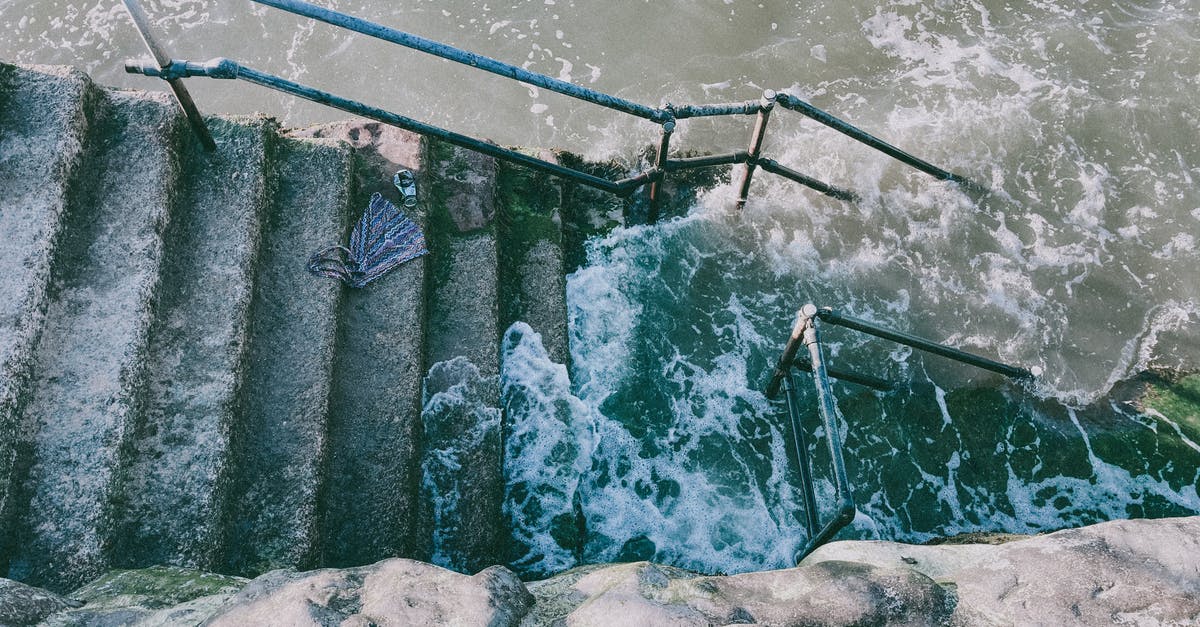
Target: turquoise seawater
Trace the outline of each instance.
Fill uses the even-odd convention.
[[[965,194],[788,111],[775,112],[763,152],[794,169],[861,194],[860,203],[842,203],[759,173],[745,211],[732,211],[732,185],[720,185],[684,214],[651,226],[624,226],[587,242],[587,262],[568,277],[572,363],[552,364],[532,331],[517,325],[506,336],[504,373],[510,491],[507,509],[518,542],[513,564],[532,576],[592,561],[647,558],[705,571],[731,572],[786,566],[804,538],[787,423],[761,390],[800,305],[811,302],[1045,373],[1034,386],[1016,386],[992,375],[838,329],[825,333],[832,362],[901,382],[889,395],[836,385],[858,517],[844,535],[913,541],[971,530],[1040,531],[1116,518],[1200,513],[1200,426],[1134,412],[1102,400],[1114,384],[1152,366],[1195,368],[1200,357],[1200,185],[1200,6],[1194,1],[871,2],[491,1],[385,2],[338,0],[323,4],[653,106],[756,99],[765,88],[789,91],[900,146],[991,188],[987,197]],[[657,136],[653,125],[240,1],[160,0],[145,2],[177,56],[195,59],[222,56],[503,144],[541,145],[630,159]],[[146,87],[147,81],[121,73],[121,60],[144,54],[118,3],[95,0],[0,1],[0,58],[79,65],[107,83]],[[209,111],[268,111],[295,125],[341,116],[243,85],[213,82],[193,91]],[[684,120],[673,141],[679,150],[726,151],[745,147],[750,120]],[[820,439],[814,441],[821,498],[831,496]],[[815,411],[807,409],[806,429],[821,436]]]

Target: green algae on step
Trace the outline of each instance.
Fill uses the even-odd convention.
[[[501,322],[501,328],[506,329],[519,320],[525,322],[539,334],[551,359],[558,363],[566,363],[568,358],[566,301],[561,210],[562,204],[562,185],[558,179],[507,163],[498,163],[497,188]],[[539,157],[553,161],[556,156],[547,152]]]
[[[430,366],[423,389],[422,434],[421,527],[434,563],[467,573],[499,561],[503,534],[499,393],[498,389],[500,326],[499,261],[496,222],[496,163],[492,159],[435,141],[425,141],[428,168],[438,174],[431,181],[428,241],[432,259],[429,286],[429,319],[425,361]]]

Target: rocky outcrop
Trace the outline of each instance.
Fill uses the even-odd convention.
[[[52,592],[7,579],[0,579],[0,625],[9,626],[37,624],[49,616],[64,610],[81,606],[81,602],[58,595]]]
[[[724,576],[707,576],[646,562],[584,566],[536,583],[523,584],[513,573],[498,565],[469,576],[408,559],[389,559],[370,566],[300,572],[278,569],[251,581],[176,568],[113,572],[65,597],[0,579],[0,624],[95,625],[362,625],[549,626],[636,625],[709,626],[735,624],[788,625],[1001,625],[1196,624],[1200,610],[1200,517],[1154,520],[1123,520],[993,544],[908,545],[888,542],[845,541],[829,544],[813,553],[798,568]]]
[[[251,582],[204,624],[212,627],[248,625],[379,625],[482,625],[493,626],[516,625],[533,603],[533,598],[514,574],[502,567],[488,568],[473,576],[466,576],[428,564],[404,559],[391,559],[366,567],[347,569],[327,569],[304,573],[273,571]]]
[[[885,542],[848,542],[831,544],[817,550],[805,561],[806,565],[845,559],[876,568],[903,568],[920,574],[951,591],[957,599],[952,617],[964,624],[1194,624],[1200,617],[1200,517],[1154,520],[1128,520],[1114,521],[996,545],[914,546]]]
[[[247,579],[209,573],[178,567],[153,567],[144,569],[111,571],[70,594],[70,608],[47,617],[42,624],[46,627],[81,627],[97,625],[195,625],[205,620],[219,609],[248,583]]]

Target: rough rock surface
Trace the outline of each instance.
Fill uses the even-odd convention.
[[[882,568],[894,568],[903,565],[957,591],[957,605],[953,616],[966,624],[1105,624],[1115,622],[1138,624],[1195,624],[1200,618],[1200,517],[1154,520],[1119,520],[993,546],[912,546],[887,542],[848,542],[829,544],[810,555],[805,564],[817,564],[830,560],[849,560]]]
[[[359,626],[422,625],[517,625],[534,601],[515,574],[502,567],[492,567],[470,577],[421,562],[397,558],[383,561],[371,566],[347,569],[327,569],[304,573],[273,571],[253,581],[205,624],[215,627],[227,625]]]
[[[152,567],[138,570],[118,570],[109,572],[72,593],[72,608],[49,617],[43,624],[48,627],[111,625],[195,625],[211,616],[231,597],[249,583],[246,579],[176,567]]]
[[[524,624],[528,625],[611,625],[616,615],[628,624],[701,626],[733,624],[800,625],[855,625],[894,624],[933,625],[946,623],[954,610],[954,593],[918,572],[901,567],[882,567],[847,561],[828,561],[800,568],[727,576],[704,576],[646,562],[597,567],[585,567],[530,586],[539,602]]]
[[[1102,624],[1193,625],[1200,619],[1200,517],[1156,520],[1121,520],[997,544],[917,545],[864,541],[835,542],[815,551],[798,568],[725,576],[708,576],[646,562],[583,566],[539,582],[523,584],[511,571],[495,565],[471,577],[418,561],[397,558],[362,567],[298,572],[278,569],[251,581],[176,568],[115,571],[70,594],[71,599],[0,579],[0,624],[95,625],[452,625],[456,626],[721,625],[1097,625]]]
[[[999,544],[918,546],[887,542],[849,541],[829,544],[810,555],[798,568],[711,578],[648,563],[582,567],[529,586],[538,601],[524,625],[612,625],[614,615],[641,625],[718,625],[735,623],[828,625],[879,624],[1009,625],[1014,624],[1196,624],[1200,615],[1200,517],[1117,521]]]
[[[7,626],[30,625],[38,623],[50,615],[71,608],[78,607],[81,603],[42,589],[26,585],[12,580],[0,578],[0,625]]]

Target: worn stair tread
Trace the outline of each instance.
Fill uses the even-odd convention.
[[[426,142],[427,159],[438,176],[432,181],[429,238],[433,259],[430,289],[429,336],[426,361],[429,365],[464,356],[478,367],[482,376],[493,376],[499,373],[499,342],[502,331],[499,327],[498,256],[495,218],[496,164],[495,159],[431,140]]]
[[[436,141],[426,141],[427,167],[437,175],[432,177],[428,239],[432,256],[429,289],[429,314],[426,362],[430,367],[424,386],[422,482],[422,535],[430,540],[429,553],[434,563],[463,572],[473,572],[501,559],[503,477],[501,471],[499,388],[500,319],[499,268],[495,199],[497,166],[495,160]]]
[[[0,296],[0,573],[4,567],[4,541],[10,505],[9,499],[17,441],[17,410],[42,325],[52,260],[66,204],[68,180],[80,161],[86,128],[85,101],[92,88],[89,77],[74,69],[54,66],[17,66],[0,63],[0,179],[5,187],[0,195]]]
[[[176,210],[167,232],[159,302],[150,332],[144,412],[134,437],[125,493],[118,565],[133,567],[164,563],[206,569],[215,568],[227,485],[226,465],[230,430],[241,373],[261,226],[268,190],[268,154],[277,124],[265,117],[222,119],[207,119],[218,150],[209,154],[193,139],[187,143]]]
[[[30,397],[23,414],[23,428],[33,433],[32,465],[25,478],[23,494],[29,496],[10,568],[10,577],[57,589],[72,588],[105,570],[112,514],[109,500],[116,482],[120,454],[135,411],[135,395],[142,373],[151,305],[159,277],[163,230],[168,221],[176,175],[175,156],[179,117],[166,95],[104,90],[97,103],[96,122],[87,138],[86,169],[72,189],[61,252],[55,262],[51,297],[31,379]]]
[[[562,207],[562,186],[559,180],[510,163],[500,163],[498,173],[499,224],[502,331],[519,321],[526,323],[539,334],[551,359],[558,363],[566,363],[568,359],[568,325],[565,291],[566,287],[561,213]],[[555,154],[545,151],[535,156],[544,160],[556,161]]]
[[[367,564],[389,556],[415,556],[421,543],[414,530],[416,523],[420,425],[420,398],[426,310],[424,291],[429,255],[408,261],[362,289],[347,289],[343,306],[329,417],[329,444],[323,502],[322,550],[324,564],[343,566]],[[412,170],[417,177],[419,204],[404,213],[424,227],[430,175],[422,160],[418,136],[374,122],[353,121],[306,129],[304,133],[340,138],[356,148],[356,191],[351,209],[354,220],[364,211],[372,193],[378,192],[396,202],[399,194],[392,184],[392,175],[400,168]]]
[[[275,567],[304,567],[313,558],[317,536],[317,508],[322,462],[325,455],[329,394],[342,288],[339,282],[310,274],[305,267],[310,254],[341,239],[347,228],[353,154],[341,141],[280,139],[276,149],[277,186],[265,225],[252,304],[245,370],[231,452],[232,488],[226,530],[226,564],[233,572],[257,574]]]

